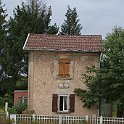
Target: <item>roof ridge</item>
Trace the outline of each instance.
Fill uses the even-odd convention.
[[[99,34],[96,35],[96,34],[89,35],[87,34],[79,35],[61,35],[49,34],[40,34],[36,33],[38,34],[32,33],[29,34],[32,35],[36,35],[49,36],[61,36],[66,37],[64,36],[69,37],[74,37],[87,36],[103,36]]]

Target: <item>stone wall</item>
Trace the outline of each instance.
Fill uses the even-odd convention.
[[[94,65],[99,68],[99,55],[101,54],[95,53],[85,53],[65,52],[38,52],[34,51],[29,53],[29,77],[28,81],[29,85],[28,84],[29,92],[28,96],[29,98],[28,105],[30,109],[35,111],[36,114],[49,115],[54,115],[59,113],[52,112],[52,94],[74,94],[73,92],[75,88],[81,88],[86,89],[86,87],[82,79],[82,74],[86,74],[86,70],[85,67],[88,66]],[[99,111],[95,108],[88,109],[83,107],[83,104],[77,96],[76,95],[75,104],[75,112],[73,113],[68,114],[71,115],[97,115]],[[58,76],[59,71],[59,67],[58,60],[61,58],[69,58],[70,60],[70,77],[66,79],[60,78]]]

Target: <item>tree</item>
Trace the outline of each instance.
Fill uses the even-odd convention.
[[[29,3],[29,4],[22,3],[21,6],[17,6],[14,11],[14,15],[13,19],[11,16],[8,22],[8,32],[6,46],[3,56],[3,61],[2,66],[4,70],[3,73],[7,76],[2,77],[4,78],[2,81],[4,85],[6,82],[11,85],[9,88],[10,92],[14,90],[16,86],[16,82],[21,82],[17,80],[23,79],[22,78],[22,76],[27,76],[27,55],[23,50],[23,46],[25,41],[28,34],[29,33],[41,33],[39,34],[48,33],[46,34],[52,33],[56,34],[58,32],[58,28],[56,24],[54,25],[50,25],[51,18],[50,20],[50,18],[52,14],[51,7],[47,8],[46,4],[42,3],[41,3],[37,0],[35,4],[34,4],[33,0],[31,0]],[[3,89],[3,91],[5,90],[7,89]]]
[[[0,52],[1,52],[3,44],[3,42],[2,42],[5,38],[6,33],[5,28],[6,30],[6,19],[5,19],[7,15],[6,12],[6,10],[4,10],[4,4],[3,6],[1,0],[0,1]]]
[[[116,103],[118,107],[117,108],[117,116],[122,117],[122,116],[124,117],[124,75],[124,29],[115,27],[112,33],[113,34],[108,34],[104,43],[104,52],[101,59],[101,68],[99,69],[94,68],[96,67],[87,68],[87,72],[91,75],[90,76],[88,74],[84,75],[85,83],[88,88],[87,90],[79,89],[75,89],[75,92],[81,99],[85,104],[85,106],[89,107],[97,105],[100,103],[101,99],[105,99],[107,103]],[[95,77],[91,74],[95,73]]]
[[[5,5],[3,5],[1,0],[0,1],[0,91],[1,93],[1,89],[4,87],[2,85],[1,87],[2,77],[6,75],[4,73],[4,68],[2,64],[3,62],[3,55],[5,54],[3,54],[5,50],[6,41],[7,29],[7,25],[6,16],[7,18],[6,10],[4,8]]]
[[[82,27],[80,23],[79,25],[79,19],[77,19],[78,17],[76,10],[76,8],[71,9],[69,5],[68,8],[66,15],[65,13],[66,19],[65,21],[64,19],[64,22],[61,27],[61,34],[68,35],[80,35],[81,33],[81,31]]]
[[[1,0],[0,1],[0,59],[2,57],[2,53],[5,41],[7,31],[6,33],[6,19],[7,13],[6,15],[6,10],[4,10],[4,4],[3,6]],[[1,63],[1,60],[0,62]],[[2,64],[0,64],[0,65],[1,65]]]

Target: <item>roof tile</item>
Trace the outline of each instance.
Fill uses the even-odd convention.
[[[23,48],[25,50],[46,50],[50,51],[48,50],[59,51],[87,51],[100,52],[102,49],[102,39],[101,35],[78,35],[80,36],[74,35],[54,35],[38,34],[30,34],[27,38],[27,39]]]

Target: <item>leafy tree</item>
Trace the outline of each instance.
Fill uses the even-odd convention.
[[[75,89],[75,93],[78,95],[85,104],[85,106],[89,107],[93,106],[98,105],[101,100],[101,99],[105,99],[107,102],[108,103],[116,103],[118,107],[117,108],[117,116],[121,117],[122,115],[124,118],[124,29],[116,27],[115,27],[112,33],[113,34],[108,34],[104,43],[104,52],[101,59],[101,69],[96,69],[95,67],[91,67],[87,68],[87,71],[89,74],[84,75],[85,83],[88,88],[87,90],[79,89]]]
[[[76,8],[71,9],[69,5],[68,8],[66,15],[65,13],[66,19],[65,21],[64,19],[64,22],[61,27],[61,34],[68,35],[80,35],[81,33],[81,31],[82,27],[80,23],[79,25],[79,19],[77,19],[78,17],[76,10]]]
[[[47,8],[46,4],[42,3],[41,3],[37,0],[35,4],[33,1],[34,0],[30,0],[29,3],[30,4],[27,4],[23,2],[21,5],[22,6],[17,6],[14,11],[14,17],[10,17],[9,21],[8,22],[8,32],[6,46],[4,53],[3,52],[2,66],[4,70],[3,72],[4,76],[2,78],[3,87],[6,82],[8,85],[9,89],[5,87],[4,86],[2,90],[2,91],[7,92],[12,91],[14,90],[16,86],[16,82],[21,82],[18,80],[22,79],[22,76],[27,76],[27,55],[22,49],[28,33],[41,33],[39,34],[48,33],[46,34],[52,33],[56,34],[58,32],[58,28],[56,24],[52,25],[50,25],[51,17],[52,14],[51,7]],[[5,91],[8,90],[10,91]]]

